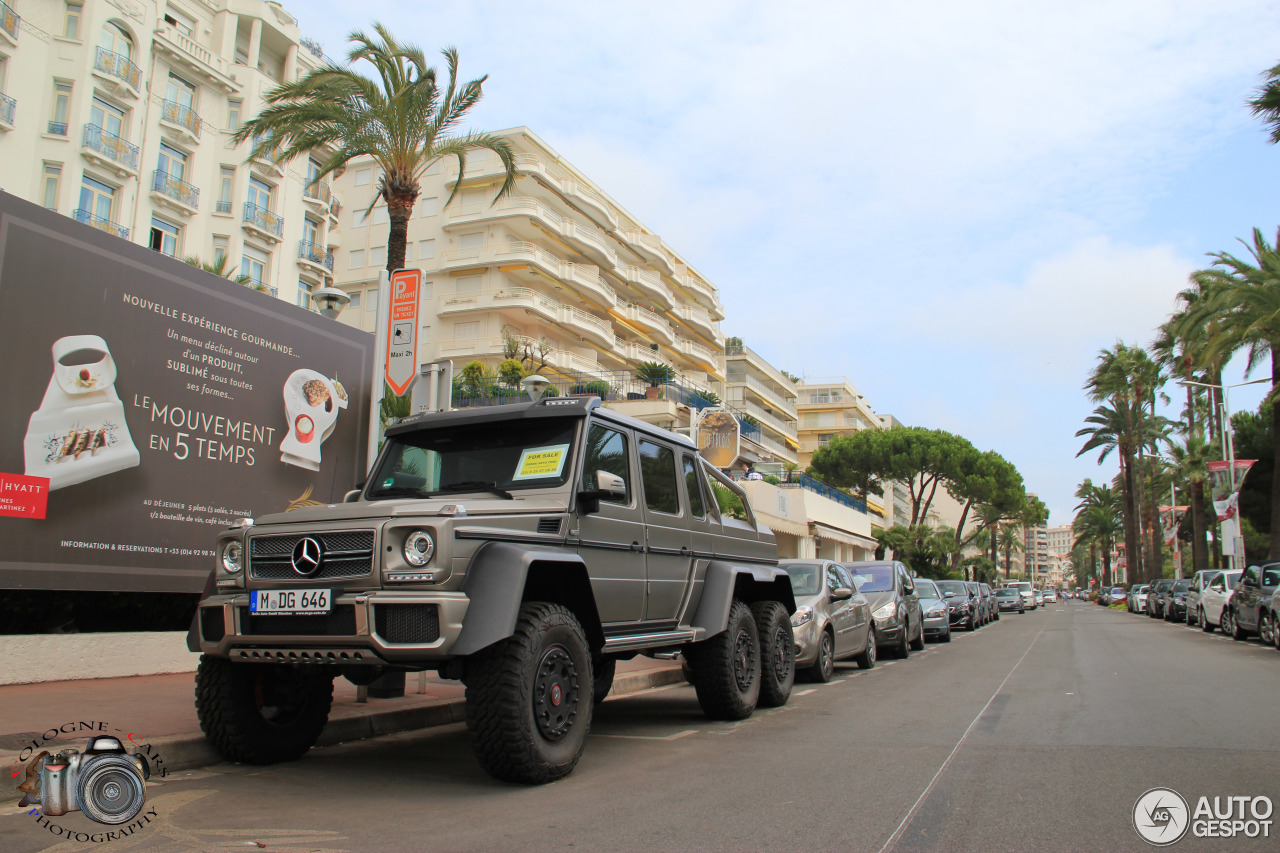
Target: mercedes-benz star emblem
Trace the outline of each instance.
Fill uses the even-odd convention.
[[[319,569],[323,559],[323,548],[319,540],[313,537],[303,537],[295,546],[292,553],[291,564],[296,573],[305,577],[312,577]]]

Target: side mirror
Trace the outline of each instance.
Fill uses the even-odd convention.
[[[830,597],[833,602],[849,600],[853,596],[853,591],[847,588],[840,587],[831,592]]]
[[[354,489],[345,493],[343,499],[343,503],[358,502],[362,491],[361,489]]]
[[[625,500],[627,495],[626,484],[622,477],[603,470],[598,470],[594,472],[595,489],[580,491],[577,496],[582,503],[581,508],[584,513],[593,513],[599,511],[599,501],[603,499],[610,500]]]

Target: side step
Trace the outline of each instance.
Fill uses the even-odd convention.
[[[628,651],[656,647],[681,645],[694,641],[696,633],[693,629],[645,634],[629,635],[607,638],[604,645],[604,652]]]

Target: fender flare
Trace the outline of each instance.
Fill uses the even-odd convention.
[[[748,602],[764,599],[778,600],[791,615],[796,609],[788,572],[777,566],[740,566],[720,560],[713,560],[707,565],[700,599],[691,621],[692,627],[705,630],[704,638],[716,635],[726,630],[732,599],[739,597]]]
[[[469,600],[461,632],[450,650],[452,654],[460,656],[472,654],[511,636],[514,632],[531,568],[536,563],[554,563],[574,571],[575,580],[587,577],[585,563],[579,554],[505,542],[492,541],[482,545],[470,562],[462,588]],[[578,613],[589,639],[600,631],[598,617],[593,613]],[[596,621],[595,625],[589,624],[593,617]],[[594,611],[594,598],[590,607]]]

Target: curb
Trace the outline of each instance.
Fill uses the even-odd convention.
[[[380,711],[348,706],[339,709],[329,720],[316,745],[325,746],[397,733],[431,728],[465,721],[465,699],[449,699],[407,708],[393,708]],[[154,738],[152,743],[170,772],[226,763],[200,732]],[[684,682],[680,666],[618,675],[609,694],[611,698],[637,693],[650,688]]]

